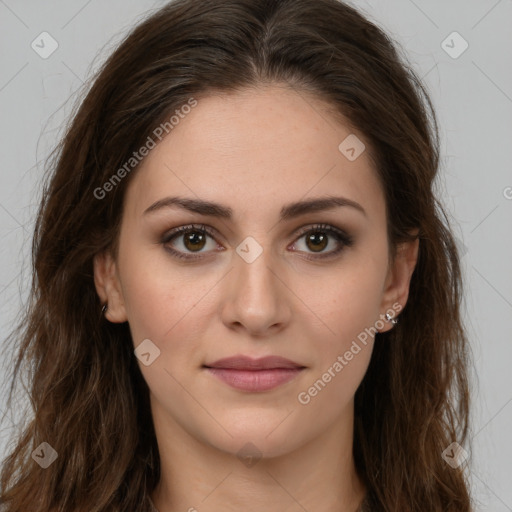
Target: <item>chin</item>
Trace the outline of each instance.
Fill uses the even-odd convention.
[[[207,435],[208,443],[215,448],[238,457],[242,460],[246,457],[255,459],[279,457],[291,452],[300,447],[302,443],[297,431],[290,424],[284,425],[283,419],[287,416],[282,414],[277,418],[273,415],[267,422],[262,419],[260,410],[260,415],[255,422],[253,415],[240,418],[235,422],[228,422],[222,423],[230,435],[222,435],[212,440],[210,431]]]

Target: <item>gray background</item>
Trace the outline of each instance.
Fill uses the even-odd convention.
[[[475,448],[469,454],[470,478],[478,510],[512,511],[512,444],[510,437],[512,422],[512,348],[509,323],[512,316],[512,153],[510,149],[512,142],[512,0],[446,1],[395,0],[389,1],[366,0],[352,2],[403,46],[408,59],[427,85],[439,117],[442,140],[442,176],[440,194],[454,219],[456,232],[462,250],[466,287],[465,317],[469,332],[475,365],[472,396],[474,404],[471,437]],[[70,1],[0,0],[0,108],[0,134],[2,143],[0,180],[0,340],[5,339],[28,292],[30,241],[44,160],[63,132],[64,123],[84,82],[134,24],[149,10],[160,7],[164,2],[145,0],[76,0]],[[31,47],[31,43],[45,30],[58,42],[58,49],[44,60]],[[0,457],[6,453],[7,439],[22,412],[17,406],[15,411],[8,411],[0,425]],[[453,59],[443,48],[442,42],[456,30],[469,45],[465,52]],[[462,41],[451,36],[443,46],[455,56],[462,48]],[[3,416],[7,386],[4,382],[0,396],[0,408]],[[3,373],[7,371],[11,355],[3,353]]]

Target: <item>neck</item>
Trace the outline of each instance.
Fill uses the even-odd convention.
[[[364,498],[366,491],[355,469],[352,451],[353,429],[353,405],[347,415],[332,424],[328,432],[323,432],[295,450],[275,457],[264,457],[245,465],[235,453],[226,453],[191,436],[154,404],[153,414],[161,461],[161,479],[151,497],[159,512],[170,512],[206,510],[210,512],[227,512],[243,510],[259,510],[297,512],[312,510],[319,512],[357,512]]]

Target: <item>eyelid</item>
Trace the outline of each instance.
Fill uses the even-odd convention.
[[[320,252],[315,254],[314,252],[305,252],[301,257],[307,260],[314,261],[333,259],[339,256],[345,250],[353,245],[354,241],[354,237],[346,232],[346,231],[331,224],[323,223],[318,223],[314,224],[309,224],[299,228],[299,232],[295,234],[294,244],[306,234],[309,233],[322,232],[327,233],[330,238],[335,238],[339,246],[337,249],[326,252]]]
[[[197,231],[205,234],[209,236],[218,244],[216,237],[223,238],[219,235],[217,235],[217,231],[210,227],[203,224],[191,224],[187,225],[184,225],[171,229],[164,234],[160,242],[164,247],[165,250],[170,253],[173,258],[189,262],[205,259],[212,254],[202,252],[194,253],[188,253],[177,250],[167,246],[172,239],[179,238],[180,235],[192,231]]]
[[[315,260],[319,260],[323,258],[335,257],[347,247],[350,247],[353,243],[353,237],[343,230],[333,225],[324,223],[317,223],[313,224],[306,224],[295,230],[293,244],[294,244],[304,235],[311,232],[322,231],[327,233],[332,237],[334,236],[341,247],[326,253],[306,253],[305,259]],[[192,231],[197,231],[205,234],[211,237],[218,245],[217,237],[223,238],[215,229],[203,224],[190,224],[177,227],[170,230],[163,235],[161,242],[164,246],[169,243],[172,239],[179,236],[180,234]],[[203,258],[207,256],[209,252],[185,253],[169,248],[168,250],[179,258],[193,260]],[[298,253],[303,251],[295,251]]]
[[[302,226],[295,231],[295,236],[301,236],[309,232],[321,231],[321,230],[329,232],[335,232],[348,238],[350,238],[348,234],[342,229],[330,224],[324,223],[315,223],[313,224],[307,224]]]
[[[177,227],[170,230],[165,233],[162,238],[162,242],[167,243],[173,238],[182,233],[185,233],[191,231],[196,231],[203,232],[214,238],[220,235],[212,228],[203,224],[190,224]]]

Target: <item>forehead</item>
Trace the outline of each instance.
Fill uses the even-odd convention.
[[[326,105],[314,96],[282,86],[269,86],[263,88],[243,90],[235,93],[217,93],[195,98],[198,104],[174,119],[175,123],[169,134],[150,151],[133,177],[127,192],[127,214],[138,215],[151,204],[167,195],[193,197],[229,204],[237,216],[278,212],[282,204],[316,196],[341,195],[364,204],[371,214],[380,215],[384,210],[384,197],[364,136],[330,114]]]

